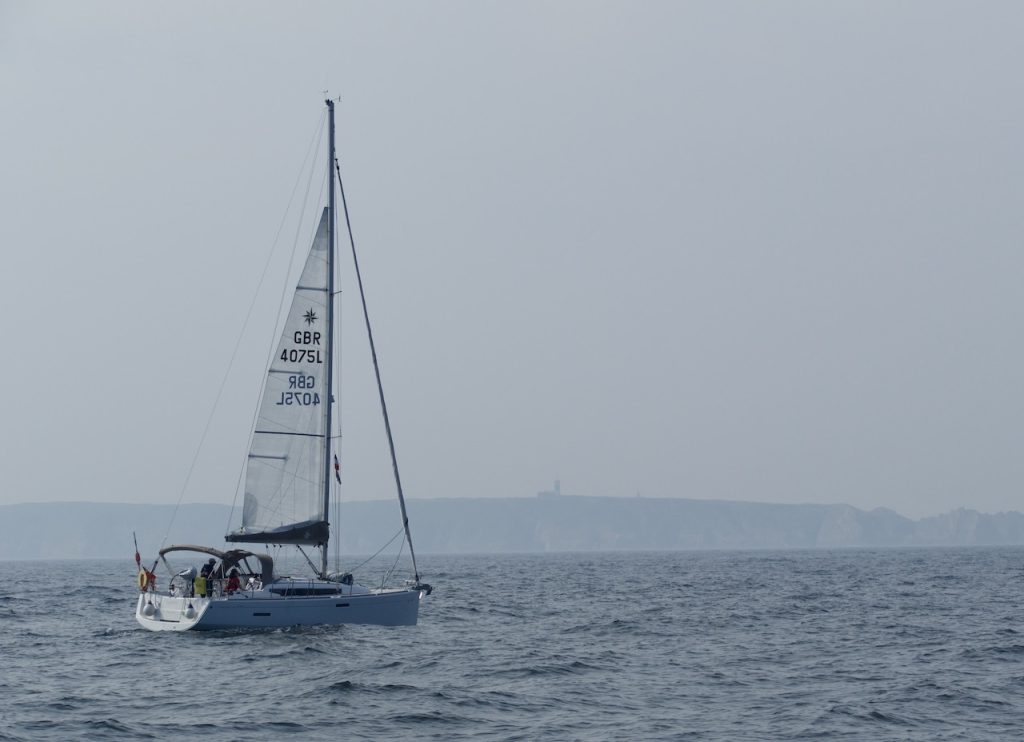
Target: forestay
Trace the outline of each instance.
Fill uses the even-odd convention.
[[[324,501],[325,439],[330,401],[327,382],[330,326],[329,311],[328,212],[325,208],[287,316],[280,341],[269,368],[247,464],[241,529],[227,535],[229,541],[311,545],[326,544],[328,539],[327,515]]]

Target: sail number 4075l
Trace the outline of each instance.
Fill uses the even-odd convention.
[[[310,390],[314,389],[316,381],[314,376],[298,375],[288,375],[289,389],[297,391],[283,391],[277,405],[291,405],[308,406],[320,404],[320,397],[318,393]]]
[[[312,363],[319,364],[323,362],[320,349],[309,349],[303,348],[297,349],[283,349],[280,356],[280,360],[287,363]]]
[[[287,363],[313,363],[318,364],[322,363],[321,349],[317,348],[288,348],[281,350],[280,361]],[[309,331],[295,331],[293,335],[293,342],[297,345],[309,345],[320,346],[321,333]]]

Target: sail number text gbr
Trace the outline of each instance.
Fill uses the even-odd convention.
[[[322,364],[321,333],[309,331],[294,331],[293,341],[296,347],[282,349],[280,360],[287,363],[303,363]],[[312,375],[300,374],[293,374],[288,376],[288,391],[283,391],[277,405],[289,405],[308,406],[320,404],[320,396],[316,389],[316,377]]]

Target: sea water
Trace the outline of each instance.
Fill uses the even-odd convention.
[[[436,589],[422,604],[418,627],[345,626],[245,632],[149,633],[135,624],[135,571],[133,562],[0,562],[0,740],[326,739],[722,739],[1024,739],[1024,620],[1021,609],[1024,549],[956,549],[565,554],[561,555],[421,556],[420,569]]]

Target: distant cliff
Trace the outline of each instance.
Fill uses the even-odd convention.
[[[791,505],[684,499],[582,497],[551,494],[534,498],[414,499],[407,504],[416,548],[420,553],[478,553],[714,549],[755,549],[1024,544],[1024,513],[985,514],[963,509],[915,521],[884,508],[866,512],[847,505]],[[141,549],[152,556],[169,527],[173,506],[94,503],[37,503],[0,506],[0,559],[81,558],[131,558],[133,531],[137,532]],[[397,504],[390,501],[362,501],[343,504],[341,522],[335,526],[347,554],[373,553],[401,529]],[[228,506],[188,504],[180,507],[166,542],[220,545],[232,514]]]

